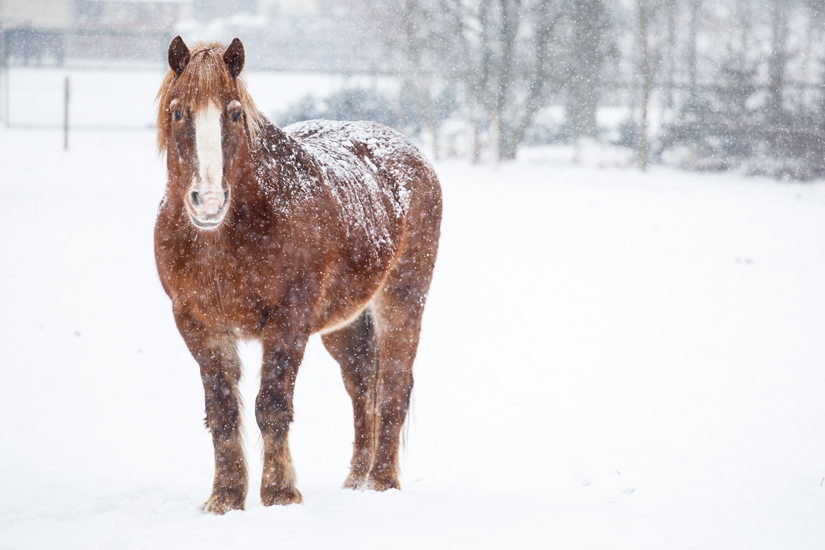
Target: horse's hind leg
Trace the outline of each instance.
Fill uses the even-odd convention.
[[[375,436],[373,429],[375,412],[374,405],[376,374],[379,357],[374,322],[368,308],[350,324],[336,331],[322,335],[322,341],[327,349],[340,365],[345,386],[352,400],[353,405],[355,434],[350,473],[342,487],[353,489],[361,487],[366,480],[374,454]]]
[[[413,385],[413,364],[417,351],[424,307],[430,284],[437,252],[441,213],[441,196],[437,181],[433,175],[418,182],[418,191],[410,206],[408,232],[404,250],[392,268],[381,289],[373,298],[370,305],[378,346],[379,361],[376,391],[375,416],[376,446],[366,488],[381,491],[400,487],[398,479],[398,458],[401,431],[408,412]]]
[[[400,434],[408,412],[413,385],[413,375],[412,368],[418,346],[422,307],[409,307],[407,299],[414,302],[424,301],[410,288],[390,288],[383,289],[372,306],[376,316],[377,336],[380,360],[377,379],[376,404],[376,449],[366,485],[369,489],[381,491],[393,488],[400,489],[398,478],[398,456],[400,445]]]

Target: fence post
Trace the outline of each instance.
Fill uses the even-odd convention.
[[[64,137],[64,150],[68,150],[69,136],[69,112],[70,90],[70,81],[69,76],[65,76],[64,95],[64,119],[63,123]]]
[[[9,129],[9,110],[8,106],[9,100],[9,92],[10,88],[8,83],[9,79],[9,72],[7,58],[8,58],[6,33],[2,13],[2,0],[0,0],[0,116],[5,127]]]

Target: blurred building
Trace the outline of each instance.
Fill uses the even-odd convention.
[[[75,0],[0,0],[0,63],[5,63],[10,59],[18,59],[27,64],[34,60],[39,61],[47,57],[52,59],[58,64],[62,64],[65,58],[65,32],[73,26],[75,18]]]
[[[0,20],[6,29],[19,28],[65,29],[73,25],[75,10],[75,0],[0,0]]]
[[[144,58],[158,55],[159,44],[167,43],[176,23],[183,18],[190,17],[194,9],[194,0],[0,0],[0,28],[2,32],[1,52],[6,58],[0,60],[14,64],[51,64],[62,65],[68,57],[85,59],[94,58]]]
[[[255,13],[255,0],[195,0],[194,5],[194,14],[197,19],[204,20],[230,16],[239,13]]]
[[[292,15],[317,15],[319,11],[319,5],[318,0],[255,0],[256,8],[255,10],[257,14],[269,17],[276,17]]]
[[[108,29],[159,31],[170,31],[180,18],[190,16],[193,10],[194,4],[193,0],[62,0],[75,2],[76,7],[75,14],[76,26],[93,29]]]
[[[352,19],[359,16],[346,8],[347,3],[333,0],[0,0],[0,56],[0,61],[16,65],[62,65],[66,63],[92,65],[121,63],[143,64],[164,62],[169,41],[178,33],[189,43],[201,40],[216,40],[226,43],[239,36],[247,46],[247,63],[250,68],[263,69],[345,72],[370,70],[380,62],[380,52],[374,47],[366,47],[361,43],[371,37],[352,30],[359,28]]]

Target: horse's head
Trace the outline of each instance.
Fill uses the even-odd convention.
[[[251,101],[239,76],[244,64],[244,49],[240,40],[235,38],[228,48],[215,44],[198,44],[191,52],[178,35],[171,43],[168,52],[169,70],[159,93],[158,132],[159,150],[166,153],[170,179],[177,191],[183,194],[183,203],[192,223],[198,228],[206,230],[217,228],[224,219],[231,206],[233,189],[239,178],[254,142],[260,116]]]

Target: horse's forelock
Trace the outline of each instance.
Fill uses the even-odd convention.
[[[179,77],[172,69],[168,70],[157,96],[158,106],[157,128],[158,132],[158,149],[161,154],[166,152],[168,135],[170,128],[168,109],[173,98],[190,107],[196,112],[207,107],[208,103],[213,102],[220,106],[234,99],[238,100],[244,110],[252,146],[256,144],[260,129],[260,120],[261,116],[248,93],[243,79],[240,75],[236,78],[232,77],[223,59],[223,53],[227,47],[217,43],[203,44],[199,43],[191,50],[190,61]]]

